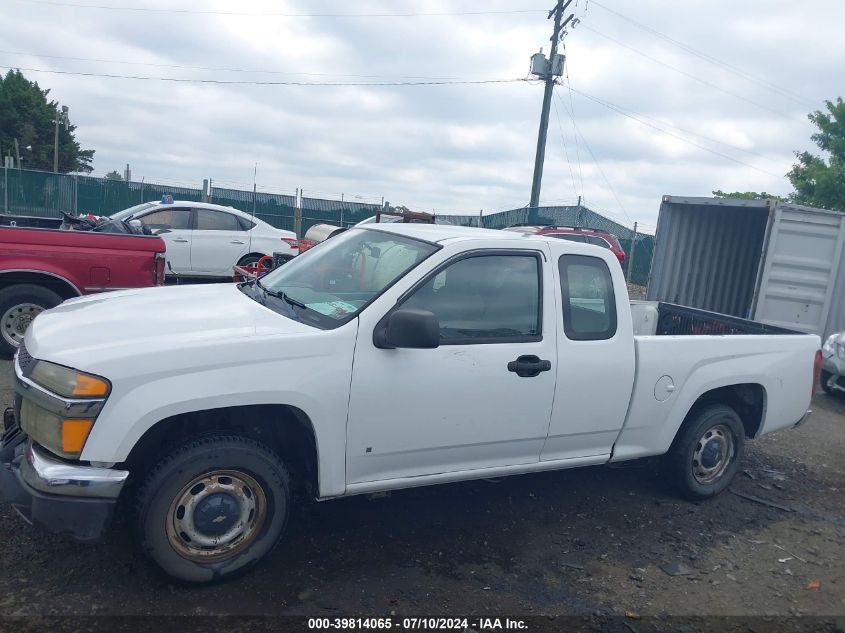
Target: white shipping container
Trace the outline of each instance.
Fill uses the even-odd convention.
[[[845,330],[845,259],[841,256],[845,243],[845,213],[795,205],[771,200],[749,200],[663,196],[655,239],[655,247],[647,294],[647,299],[670,302],[756,320],[768,324],[826,336],[835,331]]]

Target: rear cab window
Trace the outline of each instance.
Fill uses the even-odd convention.
[[[564,332],[568,339],[580,341],[607,340],[615,335],[617,328],[616,302],[612,280],[607,264],[600,258],[581,255],[562,255],[558,262],[562,295]]]

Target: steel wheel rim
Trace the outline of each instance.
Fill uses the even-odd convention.
[[[6,342],[15,347],[19,346],[24,337],[26,330],[37,315],[44,311],[44,307],[33,303],[21,303],[11,307],[5,312],[0,320],[3,338]]]
[[[199,562],[210,562],[233,557],[252,545],[261,533],[267,517],[267,505],[265,492],[261,486],[252,476],[238,470],[216,470],[195,477],[179,491],[171,504],[166,517],[166,532],[169,543],[181,557]],[[216,522],[224,526],[217,534],[213,528]],[[220,513],[208,523],[209,508],[212,514]],[[233,509],[237,516],[232,516]]]
[[[711,484],[717,481],[722,477],[733,461],[736,451],[736,443],[732,430],[725,424],[718,424],[707,429],[698,440],[692,458],[692,472],[695,479],[699,484]]]

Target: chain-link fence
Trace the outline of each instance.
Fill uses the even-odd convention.
[[[326,223],[349,227],[374,215],[382,208],[380,203],[368,203],[214,187],[206,194],[203,189],[144,182],[111,180],[103,178],[4,168],[0,180],[3,214],[45,217],[60,217],[60,211],[108,215],[145,201],[158,200],[167,194],[178,200],[198,202],[204,200],[242,210],[280,229],[296,230],[297,202],[301,213],[300,236],[316,223]],[[630,257],[631,245],[635,235],[631,229],[585,207],[580,205],[521,208],[485,215],[458,215],[436,214],[437,223],[500,229],[517,224],[536,224],[566,226],[604,230],[616,235],[626,253],[631,282],[641,285],[647,285],[654,245],[654,236],[638,234],[632,262]]]

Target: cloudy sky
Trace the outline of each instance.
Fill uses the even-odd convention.
[[[528,203],[543,86],[530,82],[395,86],[309,86],[171,82],[100,76],[107,75],[245,82],[369,83],[404,81],[477,81],[527,78],[530,54],[549,47],[551,0],[243,0],[234,3],[221,0],[0,0],[0,68],[18,67],[69,108],[82,147],[95,149],[95,175],[131,164],[133,178],[196,186],[209,176],[218,185],[251,188],[255,163],[259,190],[287,193],[300,186],[307,194],[385,199],[416,209],[474,213],[520,207]],[[807,113],[845,92],[844,3],[831,0],[650,0],[574,0],[570,7],[581,21],[566,36],[568,79],[555,89],[541,202],[571,205],[580,194],[587,205],[629,226],[634,220],[652,230],[662,194],[709,195],[712,189],[790,192],[786,174],[796,149],[812,149]]]

